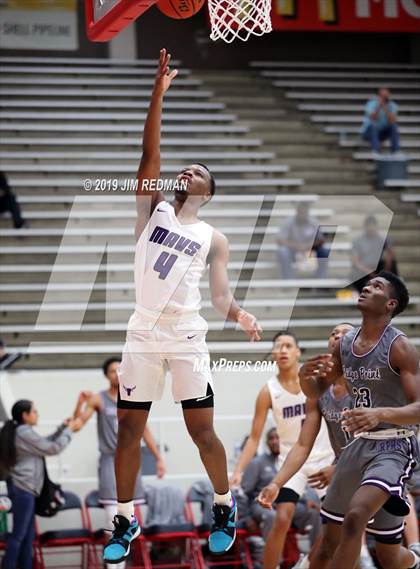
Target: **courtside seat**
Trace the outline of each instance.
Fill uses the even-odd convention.
[[[203,512],[211,504],[206,504],[207,497],[199,492],[193,485],[187,492],[186,501],[186,509],[188,518],[194,526],[201,543],[201,546],[206,558],[206,566],[210,569],[221,565],[231,567],[253,569],[253,563],[250,548],[248,541],[251,535],[243,525],[240,519],[236,522],[236,539],[231,549],[223,557],[221,561],[217,560],[221,557],[212,555],[208,549],[207,543],[210,533],[210,524],[204,523]],[[194,515],[199,509],[199,516]]]
[[[103,510],[103,505],[99,501],[98,497],[99,495],[97,490],[92,490],[85,498],[84,503],[86,515],[87,527],[91,532],[93,536],[94,542],[100,544],[104,544],[106,535],[105,530],[101,528],[94,530],[93,527],[91,514],[90,510]]]
[[[41,108],[46,109],[72,109],[79,108],[97,109],[100,103],[101,108],[134,109],[139,110],[148,108],[149,102],[147,99],[138,101],[110,101],[106,99],[94,100],[91,99],[87,101],[79,100],[52,100],[50,94],[48,100],[31,100],[29,105],[27,99],[13,99],[7,98],[3,100],[0,99],[0,108],[28,108],[28,106],[33,109]],[[202,101],[196,102],[167,100],[164,104],[164,110],[177,110],[185,112],[194,110],[211,112],[217,110],[224,110],[226,106],[222,103]],[[20,90],[21,98],[24,91]],[[130,96],[131,100],[134,97]]]
[[[157,535],[166,534],[176,534],[180,538],[185,537],[189,537],[194,530],[194,525],[191,523],[184,523],[182,524],[157,524],[150,526],[146,526],[142,528],[142,532],[146,538],[150,538]]]
[[[57,529],[45,531],[39,535],[39,543],[44,554],[47,550],[51,553],[57,554],[61,548],[81,547],[81,564],[83,568],[92,569],[100,568],[100,564],[94,546],[93,534],[86,524],[85,513],[81,502],[78,496],[71,492],[65,492],[65,503],[60,509],[58,516],[65,511],[79,511],[81,520],[80,527],[72,528]],[[56,564],[55,567],[60,567],[60,564]]]

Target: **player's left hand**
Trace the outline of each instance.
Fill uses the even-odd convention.
[[[156,466],[156,472],[157,478],[159,478],[160,479],[164,477],[166,473],[166,466],[163,460],[161,459],[157,461]]]
[[[257,503],[258,503],[262,506],[267,509],[273,509],[272,503],[275,501],[278,496],[280,489],[275,483],[270,483],[261,490],[259,494],[255,499]]]
[[[260,341],[261,337],[262,329],[255,316],[249,313],[244,310],[240,310],[237,320],[240,326],[248,336],[251,342]]]
[[[335,469],[335,465],[330,465],[326,467],[313,474],[308,477],[308,482],[311,487],[318,489],[322,489],[329,485],[333,476]]]
[[[348,432],[357,435],[363,432],[371,430],[379,424],[381,420],[380,415],[380,408],[369,408],[359,407],[350,410],[346,410],[342,412],[343,419],[342,424],[343,428]]]

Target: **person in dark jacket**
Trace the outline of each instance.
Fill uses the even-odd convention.
[[[40,436],[34,429],[38,422],[38,412],[33,402],[28,400],[19,400],[12,406],[12,419],[5,422],[0,434],[0,470],[3,478],[7,480],[8,493],[12,503],[13,523],[13,529],[7,538],[6,552],[1,569],[32,569],[32,546],[34,535],[35,498],[40,495],[44,481],[44,457],[58,454],[64,450],[71,440],[73,432],[79,430],[81,425],[80,421],[74,419],[63,422],[54,433],[47,437]]]
[[[9,185],[6,175],[0,170],[0,213],[8,211],[10,212],[13,222],[14,228],[19,229],[25,225],[25,221],[22,217],[20,207]]]

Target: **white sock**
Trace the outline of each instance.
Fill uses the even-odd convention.
[[[410,550],[414,557],[414,561],[412,565],[409,566],[409,569],[416,569],[418,565],[419,559],[419,558],[415,552],[411,550]]]
[[[117,513],[118,515],[122,515],[123,516],[131,523],[132,519],[134,516],[134,500],[127,502],[118,502]]]
[[[230,489],[226,494],[220,494],[214,493],[214,503],[220,505],[225,505],[230,507],[232,504],[232,497]]]

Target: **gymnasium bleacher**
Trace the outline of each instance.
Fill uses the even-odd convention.
[[[420,123],[419,66],[381,66],[379,71],[356,63],[337,70],[335,65],[292,64],[275,62],[253,62],[253,73],[235,71],[227,77],[216,72],[182,69],[165,103],[162,146],[163,177],[172,178],[186,162],[205,160],[216,176],[219,191],[211,203],[202,211],[202,217],[227,234],[231,247],[230,275],[234,289],[256,313],[266,331],[263,342],[252,348],[252,359],[269,352],[271,335],[290,321],[308,352],[321,348],[329,328],[341,319],[359,321],[352,300],[335,299],[335,290],[348,285],[350,243],[362,221],[357,201],[337,220],[341,195],[374,194],[369,156],[350,150],[361,145],[356,133],[365,101],[376,86],[387,83],[400,105],[403,150],[417,148]],[[98,367],[105,353],[121,351],[126,323],[133,305],[132,265],[134,248],[132,232],[135,216],[132,196],[116,193],[84,192],[83,179],[112,178],[122,181],[134,175],[139,161],[141,134],[152,83],[152,60],[125,61],[2,57],[0,63],[1,131],[0,158],[30,226],[16,231],[4,217],[0,220],[2,316],[0,333],[12,351],[30,351],[18,365],[28,368],[55,367],[58,354],[63,365],[75,367]],[[275,255],[277,230],[301,200],[308,201],[335,249],[327,280],[301,279],[281,281]],[[415,251],[419,220],[411,204],[419,200],[417,193],[400,194],[400,188],[417,188],[420,154],[411,154],[410,179],[401,186],[390,181],[378,197],[396,212],[390,229],[401,271],[413,294],[412,305],[398,324],[420,343],[418,264]],[[208,338],[213,355],[235,356],[250,350],[240,331],[222,323],[209,304],[208,283],[203,283],[203,314],[210,322]],[[112,286],[112,301],[105,306],[111,321],[104,330],[106,277]],[[107,265],[101,264],[107,240]],[[73,196],[80,196],[70,216]],[[47,300],[42,298],[49,282]]]

